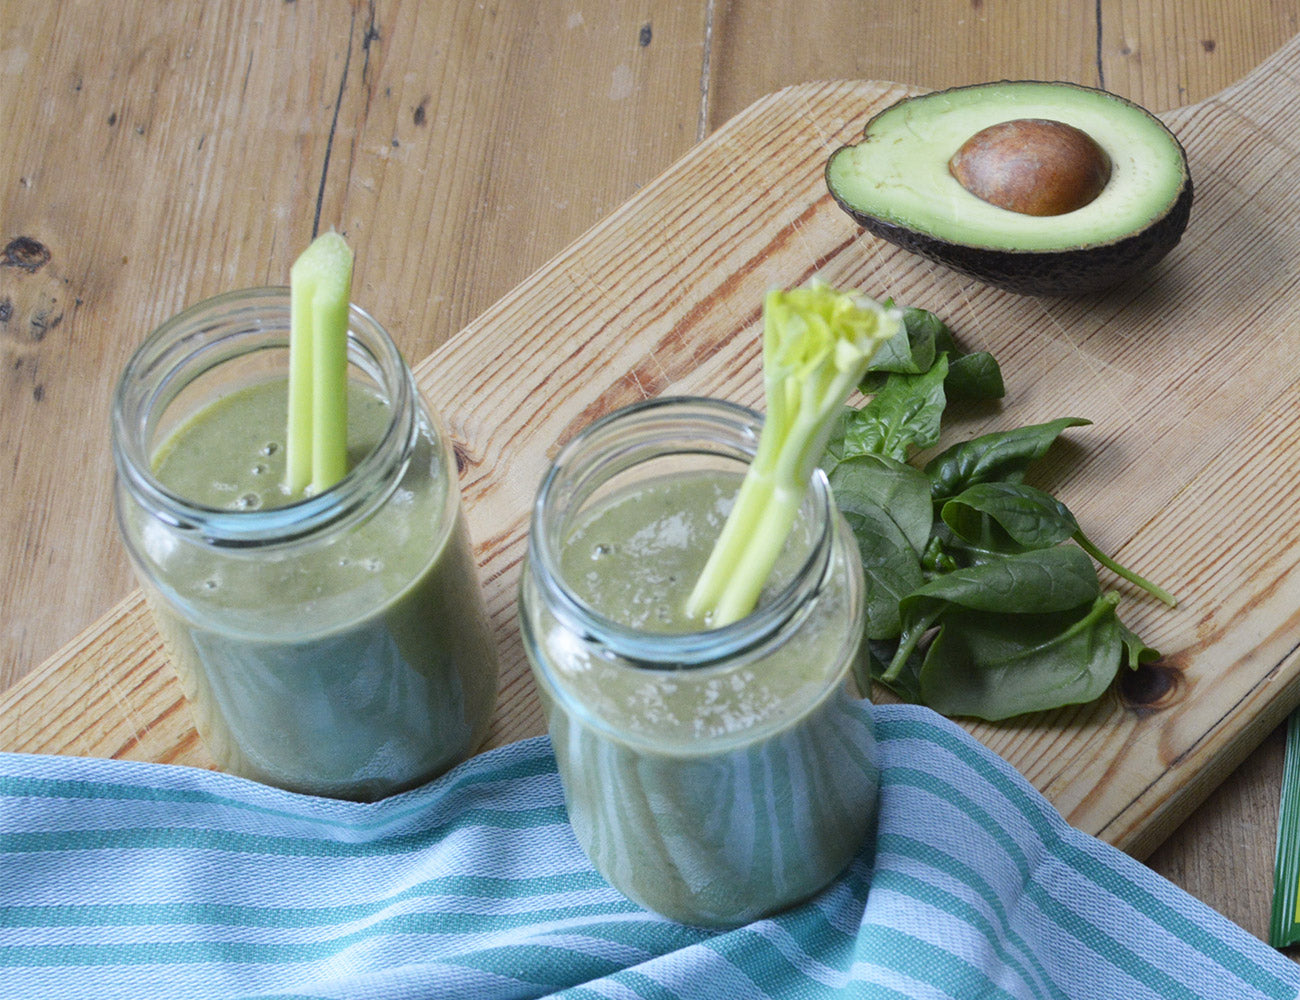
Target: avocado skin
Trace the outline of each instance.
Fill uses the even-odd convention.
[[[1189,220],[1194,190],[1189,176],[1181,193],[1169,212],[1145,229],[1113,243],[1056,251],[1021,252],[990,249],[945,241],[857,211],[831,191],[838,205],[870,234],[990,285],[1019,294],[1043,296],[1081,295],[1102,290],[1156,264],[1178,243]]]
[[[869,233],[894,245],[998,288],[1024,295],[1049,296],[1082,295],[1106,289],[1156,264],[1178,244],[1189,220],[1193,197],[1193,185],[1184,149],[1176,136],[1170,135],[1184,163],[1184,179],[1181,191],[1166,213],[1135,233],[1112,242],[1046,251],[1013,251],[983,247],[945,240],[857,210],[840,196],[830,181],[830,165],[838,153],[853,148],[851,144],[839,148],[828,159],[824,173],[827,189],[839,206]],[[863,137],[869,134],[877,117],[897,105],[892,105],[872,117],[863,128]],[[1108,97],[1130,104],[1125,98],[1107,92]],[[1074,84],[1064,84],[1079,89],[1093,89]]]

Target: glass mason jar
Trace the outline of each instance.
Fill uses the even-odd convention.
[[[860,850],[874,823],[878,785],[874,732],[849,678],[863,644],[864,582],[856,541],[832,501],[825,477],[817,474],[779,564],[752,615],[716,630],[682,622],[678,617],[757,443],[761,417],[749,410],[716,400],[674,398],[635,405],[595,422],[561,450],[542,483],[535,503],[519,596],[523,641],[542,696],[573,831],[594,865],[622,894],[653,910],[684,923],[724,927],[741,925],[807,898],[832,880]]]
[[[434,777],[471,753],[486,734],[496,695],[496,654],[461,507],[456,467],[448,440],[426,407],[396,346],[381,325],[355,305],[350,308],[348,347],[351,469],[338,484],[295,502],[265,505],[240,477],[279,488],[275,465],[283,460],[285,423],[279,399],[288,371],[290,296],[285,287],[235,291],[200,303],[165,322],[140,346],[124,370],[113,401],[112,428],[118,526],[207,750],[223,770],[298,792],[372,800]],[[197,433],[207,420],[208,440],[177,469],[205,487],[230,490],[229,502],[197,501],[158,475],[160,457],[187,428]],[[370,437],[359,445],[353,436],[353,404],[369,415]],[[258,418],[257,399],[271,402]]]

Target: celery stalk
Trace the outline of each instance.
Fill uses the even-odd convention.
[[[861,380],[878,347],[901,329],[901,311],[856,294],[837,291],[816,280],[805,288],[769,292],[764,303],[763,366],[767,412],[755,454],[721,533],[687,602],[687,614],[712,628],[741,619],[753,609],[792,528],[809,483],[823,453],[839,411]]]
[[[332,231],[315,239],[291,267],[291,323],[286,458],[286,486],[291,494],[319,493],[334,484],[347,473],[347,333],[353,256],[343,237]]]

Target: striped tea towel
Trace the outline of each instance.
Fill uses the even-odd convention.
[[[550,995],[587,998],[865,997],[870,998],[1295,998],[1300,991],[1300,968],[1135,861],[1073,828],[1014,770],[951,723],[923,708],[862,706],[876,717],[883,772],[878,836],[839,879],[804,906],[731,932],[711,932],[670,923],[625,900],[593,871],[571,835],[548,741],[541,737],[483,754],[427,786],[375,804],[348,803],[298,796],[220,774],[162,765],[0,754],[0,997],[27,1000],[142,998],[508,998]]]

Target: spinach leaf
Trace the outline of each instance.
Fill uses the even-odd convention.
[[[945,355],[940,355],[929,369],[921,375],[888,374],[873,397],[859,409],[852,411],[844,423],[841,448],[843,457],[862,454],[882,455],[903,462],[914,449],[931,447],[938,442],[941,418],[947,402],[943,386],[949,365]]]
[[[835,500],[856,538],[866,578],[867,600],[867,636],[871,638],[894,638],[899,634],[899,601],[924,582],[919,553],[929,538],[933,517],[928,481],[919,469],[883,456],[865,453],[838,461],[828,475]]]
[[[889,682],[880,681],[893,656],[897,645],[895,640],[869,640],[864,645],[859,657],[853,668],[854,679],[860,693],[865,697],[870,694],[873,682],[881,682],[906,702],[920,703],[919,672],[922,657],[914,654],[899,673]]]
[[[968,487],[993,480],[1021,481],[1029,464],[1043,455],[1062,432],[1069,427],[1090,424],[1087,419],[1066,417],[1044,423],[986,434],[949,447],[927,463],[924,470],[931,480],[932,497],[936,502],[952,498]]]
[[[856,411],[854,407],[846,405],[842,407],[833,425],[824,451],[818,464],[828,476],[832,474],[837,464],[849,457],[845,450],[847,429],[854,418]]]
[[[1169,592],[1119,563],[1101,550],[1081,530],[1077,530],[1073,536],[1076,543],[1099,563],[1117,575],[1149,593],[1170,607],[1177,606],[1177,599]]]
[[[1116,617],[1117,594],[1102,592],[1093,560],[1171,604],[1172,597],[1098,551],[1060,500],[1023,482],[1028,467],[1045,453],[1065,429],[1090,422],[1071,417],[981,436],[946,449],[919,470],[907,462],[912,452],[938,444],[941,420],[950,396],[997,400],[1005,394],[1000,367],[988,352],[962,353],[942,320],[925,310],[907,309],[902,330],[879,350],[859,388],[870,398],[859,410],[845,407],[822,460],[837,503],[857,540],[867,583],[867,622],[861,662],[854,666],[855,679],[865,693],[876,680],[902,697],[950,714],[996,719],[1093,699],[1106,690],[1122,663],[1132,668],[1159,656]]]
[[[1083,533],[1074,517],[1064,504],[1048,493],[1023,483],[995,481],[977,484],[941,505],[941,517],[948,532],[937,547],[932,539],[930,553],[947,553],[962,564],[978,561],[978,553],[984,555],[1049,547],[1071,539],[1100,564],[1172,607],[1177,600],[1162,588],[1122,565],[1102,551]]]
[[[922,701],[944,714],[998,720],[1029,712],[1091,701],[1103,694],[1116,676],[1124,649],[1121,625],[1115,613],[1117,594],[1098,595],[1093,602],[1070,610],[1045,614],[979,613],[962,608],[949,613],[927,651],[918,677]]]
[[[982,613],[1048,614],[1070,610],[1094,601],[1100,593],[1096,570],[1086,554],[1075,546],[1059,546],[1051,549],[1007,555],[999,559],[957,569],[932,579],[900,601],[901,630],[898,650],[882,679],[889,680],[901,671],[903,663],[924,637],[945,615],[956,609]]]
[[[936,520],[928,546],[923,554],[922,565],[928,577],[962,568],[972,567],[987,562],[999,560],[1011,553],[1028,551],[994,530],[986,537],[968,539],[956,534],[943,520]]]
[[[1047,550],[1010,554],[996,561],[956,570],[929,582],[904,600],[902,610],[905,620],[927,615],[931,608],[953,603],[975,611],[1014,611],[1020,613],[1052,612],[1070,609],[1095,598],[1100,591],[1096,570],[1087,555],[1075,546],[1058,546]]]
[[[876,454],[860,454],[838,460],[827,473],[838,508],[846,512],[859,510],[865,504],[883,508],[897,525],[911,547],[918,553],[924,549],[930,536],[933,517],[929,481],[919,469],[900,461]]]
[[[888,374],[918,375],[928,372],[940,355],[947,354],[949,365],[944,387],[950,392],[974,399],[997,399],[1006,394],[1000,368],[991,354],[985,351],[966,354],[959,349],[947,325],[936,314],[913,307],[904,310],[903,329],[880,348],[868,368],[868,372],[860,387],[863,393],[869,395],[878,391],[884,386]]]
[[[919,556],[888,511],[874,503],[862,502],[853,509],[842,512],[857,541],[865,576],[866,598],[866,618],[865,633],[868,639],[890,639],[898,636],[901,628],[900,601],[924,583]]]
[[[990,353],[983,351],[949,356],[949,372],[945,385],[949,393],[972,399],[1000,399],[1006,394],[1000,367]]]
[[[1049,493],[1024,483],[995,481],[975,484],[941,506],[941,518],[956,536],[983,549],[1006,552],[1052,547],[1073,537],[1079,530],[1077,522],[1066,506]]]
[[[919,374],[926,372],[932,367],[938,353],[953,349],[954,344],[946,326],[935,314],[917,308],[905,308],[903,314],[903,328],[880,346],[868,367],[868,373],[861,384],[863,393],[874,392],[882,385],[888,373]]]
[[[1121,633],[1125,654],[1125,664],[1129,669],[1136,670],[1143,664],[1160,658],[1159,651],[1148,645],[1135,633],[1120,623]]]

